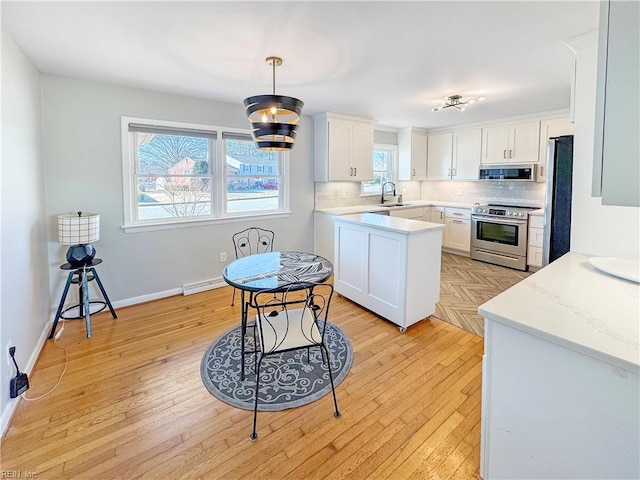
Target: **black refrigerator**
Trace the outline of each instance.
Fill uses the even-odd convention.
[[[552,262],[566,253],[570,251],[572,188],[573,158],[573,135],[549,138],[547,150],[547,182],[544,223],[543,267]]]

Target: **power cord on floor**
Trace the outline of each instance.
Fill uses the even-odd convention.
[[[27,401],[34,401],[39,400],[43,398],[53,392],[60,384],[63,377],[66,372],[68,365],[69,357],[68,353],[67,348],[57,343],[64,330],[65,326],[66,320],[61,318],[62,322],[62,326],[59,331],[55,334],[54,339],[54,345],[59,348],[63,349],[65,353],[65,365],[63,370],[56,384],[47,392],[37,397],[33,398],[26,398],[26,391],[20,396]]]

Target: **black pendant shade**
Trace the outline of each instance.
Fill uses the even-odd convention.
[[[259,150],[282,151],[292,150],[295,141],[298,127],[298,123],[304,103],[296,98],[275,94],[275,67],[282,64],[282,60],[277,57],[267,57],[266,61],[273,67],[273,94],[258,95],[249,97],[243,100],[252,132],[252,137]]]

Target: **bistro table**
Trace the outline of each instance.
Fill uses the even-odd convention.
[[[241,361],[242,369],[241,379],[244,379],[245,336],[248,318],[248,309],[252,302],[254,293],[268,289],[285,288],[289,291],[297,288],[291,287],[290,283],[300,283],[299,289],[305,288],[304,283],[314,284],[326,281],[333,272],[333,264],[325,258],[311,253],[286,251],[281,252],[277,251],[245,256],[231,262],[223,270],[223,278],[230,285],[240,290],[242,309],[241,317],[242,333]],[[248,300],[244,294],[249,294]]]

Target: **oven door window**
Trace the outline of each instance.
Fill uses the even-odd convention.
[[[504,224],[487,222],[478,220],[477,225],[477,229],[476,236],[478,240],[480,240],[514,246],[518,246],[518,233],[519,225]]]

